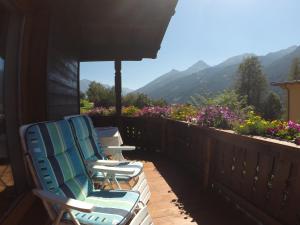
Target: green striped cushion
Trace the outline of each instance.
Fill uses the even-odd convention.
[[[65,121],[56,121],[58,122],[39,123],[29,127],[26,132],[26,139],[29,153],[33,161],[34,166],[40,181],[43,188],[49,191],[61,194],[65,196],[82,200],[85,199],[88,193],[93,190],[93,186],[89,178],[75,143],[69,124]]]
[[[91,120],[88,116],[77,116],[69,118],[69,121],[72,127],[83,157],[86,160],[91,160],[106,159],[105,155],[104,155],[96,133]]]
[[[139,198],[139,194],[136,192],[108,191],[104,192],[105,191],[96,191],[89,194],[85,201],[90,203],[94,205],[100,206],[102,207],[96,207],[98,213],[82,213],[77,211],[73,211],[75,216],[81,223],[86,224],[91,224],[95,225],[104,224],[122,224],[126,222],[130,218],[132,214],[133,207],[137,202]]]

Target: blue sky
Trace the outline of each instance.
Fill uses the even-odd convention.
[[[171,21],[161,46],[157,59],[148,59],[136,62],[123,62],[122,67],[122,83],[123,87],[134,89],[141,87],[159,76],[173,69],[183,70],[199,60],[203,60],[211,65],[215,65],[229,57],[240,54],[247,53],[254,53],[260,55],[286,48],[292,45],[300,45],[300,31],[299,27],[300,15],[300,0],[179,0],[176,10],[176,12]],[[81,79],[95,80],[106,84],[113,85],[114,81],[114,69],[113,62],[93,62],[91,63],[81,63]]]

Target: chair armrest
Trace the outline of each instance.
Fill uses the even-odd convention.
[[[60,206],[65,209],[70,209],[77,210],[81,212],[90,213],[94,211],[95,209],[93,205],[92,204],[81,201],[74,199],[56,195],[48,191],[43,190],[39,189],[34,189],[33,192],[34,194],[43,200],[50,203],[57,204]]]
[[[99,165],[100,166],[117,166],[123,164],[123,165],[125,164],[129,164],[130,162],[131,161],[126,161],[110,160],[102,160],[90,161],[86,160],[85,163],[86,164],[89,166]]]
[[[125,175],[129,175],[134,173],[135,171],[134,169],[128,168],[113,167],[107,166],[103,166],[95,165],[90,168],[93,170],[98,171],[106,173],[120,174]]]
[[[136,147],[134,146],[102,146],[104,150],[109,152],[110,151],[131,151],[136,149]]]

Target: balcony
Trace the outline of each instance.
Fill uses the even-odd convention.
[[[146,160],[146,174],[150,184],[152,195],[149,205],[150,212],[156,224],[256,224],[260,222],[264,224],[285,224],[290,225],[299,224],[299,216],[298,211],[299,205],[300,173],[299,169],[300,147],[291,143],[265,138],[243,136],[235,134],[231,131],[218,130],[209,128],[203,128],[176,121],[158,118],[131,118],[123,117],[116,123],[116,118],[108,117],[94,116],[93,121],[95,126],[119,125],[125,144],[135,145],[140,149],[133,155],[127,155],[131,159]]]
[[[159,153],[137,152],[138,153],[127,156],[131,159],[135,159],[144,161],[145,169],[144,169],[149,183],[152,195],[148,205],[154,224],[160,225],[183,224],[200,224],[207,225],[211,224],[226,225],[252,225],[257,224],[237,210],[233,204],[227,201],[222,196],[216,195],[209,190],[209,191],[204,190],[201,186],[198,178],[193,175],[188,173],[184,170],[179,169],[178,166],[171,161],[162,157]]]

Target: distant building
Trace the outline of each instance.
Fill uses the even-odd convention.
[[[300,120],[300,80],[294,80],[296,81],[291,81],[276,83],[272,83],[272,85],[281,87],[282,88],[286,90],[287,90],[288,100],[288,119],[294,121]]]

